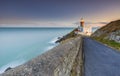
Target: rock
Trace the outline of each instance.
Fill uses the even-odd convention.
[[[9,67],[5,70],[5,72],[13,68]]]
[[[63,41],[77,36],[74,32],[75,32],[76,29],[73,30],[73,31],[62,37],[58,37],[58,40],[54,43],[59,43]]]
[[[91,37],[96,38],[94,37],[102,39],[114,40],[116,42],[120,43],[120,20],[115,20],[117,21],[113,21],[104,26],[96,31],[96,32],[91,35]]]
[[[63,37],[58,37],[58,39],[61,39]]]
[[[64,35],[63,37],[59,39],[54,43],[59,43],[64,40],[66,39]]]

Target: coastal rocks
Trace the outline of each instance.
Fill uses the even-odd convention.
[[[120,43],[120,30],[119,30],[115,32],[113,32],[111,33],[108,38],[110,39],[108,40],[113,40],[119,43]]]
[[[92,33],[92,37],[96,36],[94,37],[100,37],[103,33],[104,35],[105,31],[99,31],[95,32],[93,35]]]
[[[9,67],[5,70],[5,72],[13,68]]]
[[[120,20],[115,20],[117,21],[113,21],[109,23],[105,26],[104,26],[96,31],[96,32],[91,35],[91,37],[95,38],[104,39],[112,40],[118,43],[120,43]]]
[[[117,31],[109,33],[110,34],[105,34],[105,32],[101,31],[97,31],[96,33],[91,36],[94,37],[100,37],[104,39],[112,40],[118,43],[120,43],[120,30],[117,30]]]
[[[66,39],[64,35],[63,37],[58,37],[58,40],[54,43],[59,43],[64,40]]]
[[[58,37],[58,40],[54,43],[59,43],[65,40],[76,37],[78,35],[74,33],[76,32],[75,31],[76,29],[73,30],[73,31],[62,37]]]
[[[75,38],[74,39],[70,39],[70,40],[65,42],[65,43],[60,44],[54,48],[39,56],[35,58],[24,64],[10,70],[9,70],[2,74],[0,76],[75,76],[71,74],[73,73],[71,72],[74,72],[73,67],[75,64],[77,60],[78,65],[77,63],[76,68],[82,68],[78,66],[82,66],[79,64],[83,64],[81,63],[82,59],[82,47],[81,49],[82,43],[82,37],[80,36]],[[77,72],[77,76],[81,76],[81,70],[83,69],[78,69]],[[77,58],[78,57],[80,58]],[[76,73],[76,70],[75,71]]]

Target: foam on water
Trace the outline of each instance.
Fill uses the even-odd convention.
[[[53,38],[49,43],[49,44],[55,45],[53,44],[57,44],[55,43],[58,39],[58,37]]]
[[[58,37],[56,37],[54,38],[49,42],[48,41],[49,46],[45,48],[45,51],[49,50],[53,48],[57,45],[59,44],[55,42],[58,40]]]
[[[56,46],[47,46],[49,47],[45,48],[45,51],[47,51],[55,47]]]
[[[17,60],[12,62],[11,62],[6,65],[2,66],[0,69],[0,74],[4,72],[6,69],[10,67],[13,68],[22,64],[25,63],[25,60]]]
[[[0,69],[0,75],[2,72],[3,74],[5,70],[10,67],[13,68],[22,64],[25,63],[25,60],[18,60],[11,62],[6,65],[2,66]],[[49,46],[44,49],[44,53],[45,52],[55,47],[57,44],[55,42],[59,39],[56,37],[54,38],[50,41],[48,42]],[[21,56],[19,56],[17,57],[22,59]]]
[[[22,64],[26,62],[25,60],[17,60],[15,61],[14,61],[2,66],[0,69],[0,74],[5,72],[6,69],[10,67],[11,68],[13,68]],[[57,45],[51,45],[47,47],[44,49],[44,53],[45,52],[55,47]]]

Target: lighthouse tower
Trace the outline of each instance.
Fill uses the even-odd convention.
[[[84,25],[84,19],[82,17],[80,21],[80,25],[83,29]]]
[[[85,31],[83,30],[84,26],[84,19],[82,18],[81,17],[80,24],[81,30],[80,28],[81,32]]]

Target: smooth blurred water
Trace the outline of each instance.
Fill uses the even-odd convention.
[[[19,65],[37,56],[54,47],[55,45],[55,43],[54,43],[57,38],[58,37],[62,36],[68,33],[74,29],[72,28],[0,28],[0,73],[1,73],[8,67],[14,67]]]

